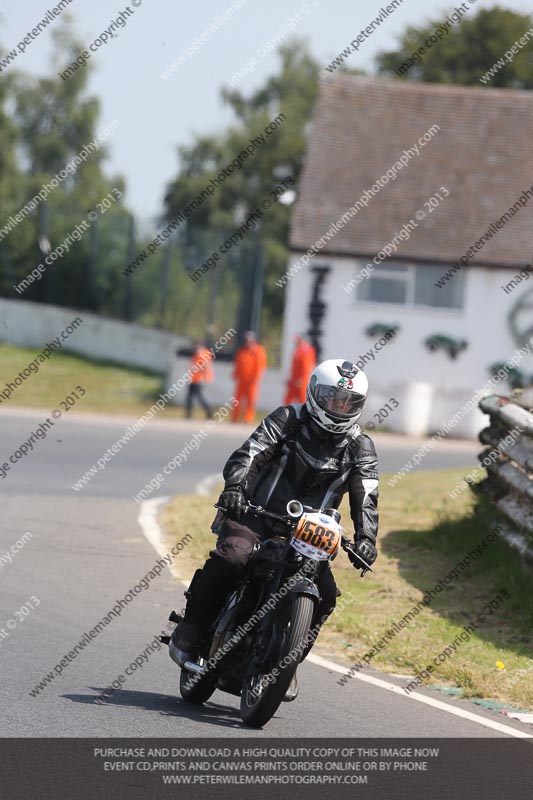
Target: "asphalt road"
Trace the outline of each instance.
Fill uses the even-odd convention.
[[[299,670],[301,696],[292,705],[284,704],[263,732],[242,728],[238,714],[238,699],[219,692],[202,708],[191,708],[177,698],[178,671],[163,649],[149,653],[149,644],[165,626],[169,609],[181,607],[182,596],[167,568],[125,607],[120,616],[102,631],[34,697],[29,693],[106,613],[151,570],[159,557],[145,537],[138,522],[139,506],[130,498],[183,447],[202,422],[154,422],[130,441],[108,466],[77,493],[70,487],[124,431],[126,420],[71,415],[57,421],[50,432],[0,480],[3,513],[0,534],[0,557],[28,530],[33,536],[12,559],[12,564],[0,564],[0,670],[1,736],[20,736],[236,736],[401,736],[497,736],[506,734],[370,683],[354,679],[341,688],[336,671],[307,661]],[[158,494],[192,493],[203,479],[218,472],[230,451],[246,436],[245,426],[218,426],[184,466],[168,479]],[[0,410],[3,463],[38,426],[45,413]],[[476,444],[449,443],[441,446],[421,463],[425,469],[475,465]],[[415,443],[389,437],[376,437],[382,470],[396,471],[415,450]],[[104,704],[95,704],[95,698],[144,651],[149,657]],[[466,709],[485,719],[531,734],[532,728],[452,700],[449,704]]]

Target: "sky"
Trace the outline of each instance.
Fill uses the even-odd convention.
[[[107,143],[110,156],[106,168],[109,174],[120,172],[127,180],[126,202],[142,222],[154,221],[161,212],[165,187],[179,169],[177,146],[190,144],[195,133],[214,133],[232,121],[231,112],[220,102],[219,91],[255,55],[259,63],[239,81],[238,87],[246,96],[263,83],[266,77],[278,71],[279,61],[274,49],[259,56],[257,52],[279,33],[280,37],[288,33],[309,39],[312,53],[324,66],[349,45],[390,0],[373,0],[355,5],[354,0],[251,0],[211,0],[193,3],[174,0],[129,0],[129,7],[124,0],[72,0],[68,8],[78,38],[88,46],[123,13],[124,25],[89,57],[94,69],[89,82],[89,92],[100,99],[102,111],[100,128],[115,118],[120,124]],[[348,66],[370,70],[377,52],[393,48],[406,25],[418,25],[429,19],[445,19],[453,4],[435,0],[404,0],[348,59]],[[59,0],[3,0],[0,9],[0,44],[4,52],[13,50]],[[12,66],[40,77],[58,70],[52,67],[53,52],[50,27],[58,22],[57,18],[17,56]],[[218,28],[165,80],[160,75],[217,19]],[[497,5],[531,15],[531,0],[501,0]],[[473,11],[494,6],[495,1],[469,0]]]

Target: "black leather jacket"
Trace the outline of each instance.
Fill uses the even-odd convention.
[[[356,538],[367,537],[375,542],[378,529],[378,479],[376,450],[370,437],[362,433],[358,425],[350,435],[334,435],[324,430],[313,421],[304,404],[281,406],[266,417],[246,441],[230,456],[223,470],[225,488],[241,486],[248,500],[275,513],[285,514],[288,500],[295,499],[315,508],[337,508],[345,492],[349,493],[350,507]],[[244,515],[242,522],[254,530],[263,532],[264,526],[249,515]],[[225,516],[219,512],[213,524],[213,531],[219,533]]]

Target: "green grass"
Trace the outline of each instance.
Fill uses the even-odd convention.
[[[39,371],[30,375],[15,389],[8,400],[2,400],[1,407],[5,409],[18,406],[43,408],[49,410],[55,407],[79,384],[85,389],[86,395],[75,404],[76,411],[143,414],[164,389],[162,376],[142,369],[93,360],[61,350],[53,354],[45,363],[39,364]],[[0,344],[0,392],[4,389],[6,384],[13,381],[41,351],[4,344]],[[182,416],[182,410],[172,406],[163,410],[163,415]]]
[[[467,490],[453,502],[446,495],[465,474],[464,468],[409,475],[391,489],[383,476],[380,503],[380,555],[373,572],[361,580],[342,552],[333,565],[336,580],[345,597],[350,591],[356,599],[334,615],[321,634],[316,650],[335,657],[348,665],[361,659],[384,634],[422,599],[425,592],[441,581],[487,534],[495,520],[495,512],[483,498],[477,499]],[[414,676],[459,636],[470,620],[475,619],[498,592],[507,591],[510,596],[452,656],[435,669],[430,683],[460,687],[466,696],[490,698],[526,708],[533,708],[533,609],[532,576],[504,542],[496,540],[453,582],[434,598],[430,606],[413,618],[370,662],[373,668]],[[183,577],[189,578],[196,567],[201,566],[216,538],[209,530],[214,514],[212,505],[216,498],[182,496],[174,499],[163,513],[162,520],[169,540],[176,541],[187,531],[195,536],[194,544],[182,552],[179,563]],[[347,502],[340,508],[347,530],[351,532]],[[496,662],[504,663],[504,670],[497,667]]]
[[[92,359],[63,350],[54,353],[45,363],[39,364],[39,371],[30,375],[14,390],[8,400],[0,399],[0,409],[23,407],[51,410],[80,384],[86,391],[86,395],[76,403],[75,411],[143,415],[165,389],[164,378],[159,374],[138,368]],[[8,382],[12,382],[42,351],[0,343],[0,392],[4,390]],[[159,418],[184,418],[183,407],[169,404],[159,414]],[[195,419],[205,419],[204,411],[196,405],[192,413]],[[259,424],[264,414],[258,411],[254,423]],[[185,386],[180,393],[185,398],[187,390]]]

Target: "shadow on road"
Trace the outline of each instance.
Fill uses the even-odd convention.
[[[164,716],[189,719],[198,723],[204,721],[208,724],[229,728],[240,728],[242,724],[237,710],[217,703],[209,702],[202,706],[194,706],[185,702],[178,697],[145,691],[119,690],[99,704],[94,703],[96,699],[106,688],[89,687],[97,695],[77,694],[65,694],[61,696],[76,703],[86,704],[103,709],[107,706],[117,706],[134,708],[157,712]]]

